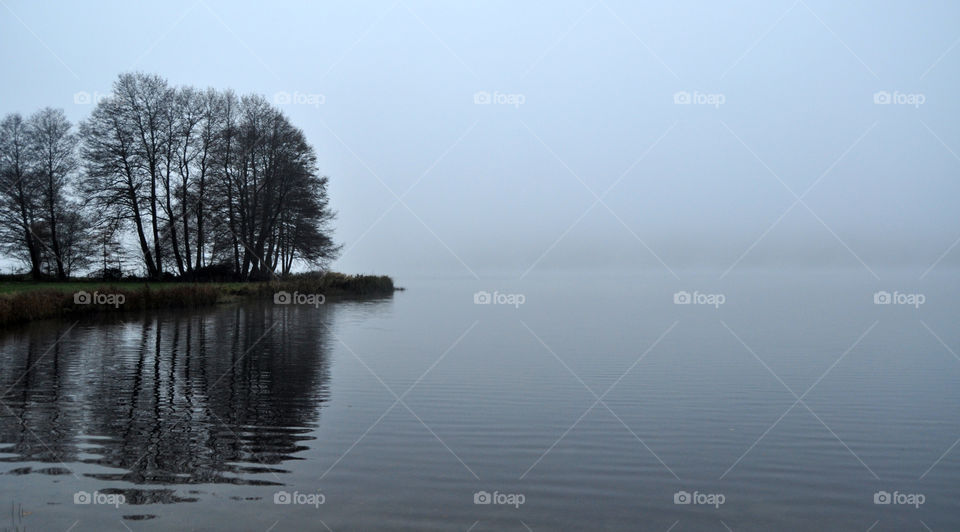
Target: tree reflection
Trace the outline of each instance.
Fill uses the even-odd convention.
[[[277,307],[263,302],[196,312],[149,314],[130,320],[105,324],[79,324],[67,331],[70,324],[35,324],[0,343],[0,462],[50,462],[49,469],[18,468],[10,472],[61,474],[71,472],[65,464],[79,462],[98,466],[88,476],[104,480],[122,480],[139,484],[186,484],[199,483],[280,484],[283,464],[305,448],[328,394],[327,325],[334,311],[331,307]]]

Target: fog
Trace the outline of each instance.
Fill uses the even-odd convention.
[[[941,274],[960,263],[957,205],[960,200],[959,5],[948,1],[911,4],[812,0],[760,2],[665,2],[659,7],[627,1],[458,3],[406,1],[329,3],[166,2],[162,7],[127,3],[98,6],[5,0],[0,11],[0,43],[5,81],[0,88],[0,113],[29,113],[43,106],[63,107],[74,123],[85,118],[119,73],[135,70],[160,74],[172,83],[260,93],[279,104],[316,147],[338,217],[335,237],[344,250],[332,268],[345,272],[478,277],[505,275],[518,278],[550,270],[654,271],[679,277],[692,268],[722,276],[758,267],[845,268],[880,278],[887,268],[907,268],[918,277]]]

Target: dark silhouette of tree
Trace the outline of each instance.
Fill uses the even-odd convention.
[[[37,199],[39,193],[36,181],[30,173],[30,152],[27,125],[20,114],[9,114],[0,123],[0,243],[6,252],[29,263],[31,277],[36,280],[41,277],[41,244],[35,233],[35,226],[38,216],[39,205]]]
[[[140,248],[148,276],[157,279],[160,273],[145,232],[145,221],[143,209],[148,200],[148,194],[143,191],[150,188],[144,170],[146,164],[142,155],[136,150],[134,133],[119,99],[109,98],[99,102],[89,119],[81,124],[82,156],[86,167],[82,185],[85,195],[94,208],[108,217],[133,225]]]
[[[75,200],[72,186],[77,177],[77,139],[72,126],[61,109],[44,108],[25,120],[18,114],[8,115],[0,124],[0,246],[11,255],[29,264],[32,278],[40,279],[47,275],[63,280],[68,277],[72,268],[85,266],[88,252],[88,220],[81,205]]]
[[[44,108],[29,118],[27,125],[27,133],[31,171],[36,182],[38,195],[35,199],[39,202],[43,218],[45,241],[44,251],[49,252],[51,261],[55,266],[55,276],[61,280],[67,279],[68,265],[76,263],[76,257],[66,257],[65,230],[77,231],[83,223],[67,196],[69,183],[77,168],[76,148],[78,139],[72,132],[72,126],[61,109]],[[75,248],[77,234],[70,234],[71,248]]]
[[[225,107],[232,110],[236,103],[236,115],[227,115],[220,155],[223,171],[216,180],[217,196],[226,200],[216,207],[227,221],[226,232],[220,231],[216,237],[228,240],[229,246],[222,242],[220,248],[233,248],[234,269],[242,279],[260,279],[269,277],[276,272],[289,273],[294,260],[298,259],[321,268],[340,250],[328,236],[329,224],[334,216],[328,205],[327,178],[318,175],[316,155],[301,130],[293,126],[284,115],[259,96],[244,97],[238,101],[228,94]]]
[[[127,235],[134,236],[147,277],[160,280],[174,272],[183,278],[203,277],[198,268],[226,270],[238,280],[257,280],[290,273],[296,263],[323,269],[340,250],[330,236],[333,217],[327,194],[328,178],[319,174],[316,153],[303,134],[282,112],[260,95],[237,96],[234,92],[171,86],[162,77],[141,73],[124,73],[117,78],[112,96],[99,100],[89,118],[82,122],[77,136],[62,111],[45,108],[24,121],[19,115],[8,115],[0,125],[0,247],[29,265],[34,279],[50,273],[63,280],[72,272],[98,264],[102,273],[112,268],[107,251],[115,252]]]
[[[145,203],[152,233],[153,255],[153,270],[150,277],[161,278],[163,271],[163,257],[160,233],[161,183],[164,171],[164,162],[169,166],[169,159],[164,161],[164,155],[169,153],[170,136],[169,131],[169,109],[173,99],[173,92],[164,79],[158,76],[138,73],[121,74],[114,86],[114,95],[112,99],[116,100],[122,120],[120,124],[128,129],[128,135],[132,141],[131,148],[141,162],[142,179],[146,180]]]
[[[290,272],[296,262],[323,269],[340,249],[330,237],[332,213],[327,195],[327,178],[319,175],[316,154],[303,133],[261,95],[239,97],[230,91],[198,90],[191,87],[172,88],[158,75],[122,74],[114,85],[114,96],[101,100],[81,129],[85,167],[84,188],[96,210],[134,229],[148,277],[162,278],[165,271],[176,270],[181,276],[192,277],[197,269],[209,265],[229,264],[234,277],[244,280],[264,279]]]

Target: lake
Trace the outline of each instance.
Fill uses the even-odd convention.
[[[960,328],[957,323],[960,288],[955,273],[878,272],[881,279],[853,270],[840,272],[737,272],[720,281],[715,274],[534,274],[525,279],[398,279],[407,289],[388,298],[297,306],[254,301],[189,311],[91,316],[77,321],[42,321],[2,333],[0,349],[0,530],[651,530],[960,530]]]

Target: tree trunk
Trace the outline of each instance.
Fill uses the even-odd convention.
[[[48,168],[47,185],[48,185],[47,198],[50,229],[50,236],[52,249],[55,257],[56,267],[56,275],[58,280],[66,280],[60,244],[57,232],[57,225],[56,200],[54,186],[54,178],[52,168]]]
[[[159,232],[159,221],[157,205],[157,184],[156,165],[154,161],[150,161],[150,185],[151,189],[150,198],[150,209],[152,229],[153,236],[155,269],[154,274],[150,276],[158,280],[161,278],[163,270],[162,265],[162,256]]]

